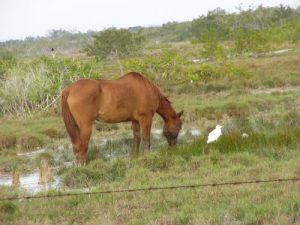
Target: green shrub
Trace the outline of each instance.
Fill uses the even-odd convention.
[[[153,79],[160,80],[160,79],[173,80],[184,79],[184,73],[183,66],[187,64],[185,57],[176,50],[172,49],[164,49],[159,52],[152,55],[146,55],[145,57],[141,58],[130,59],[123,61],[124,67],[129,70],[138,71],[149,76]]]
[[[264,30],[252,29],[240,28],[242,29],[235,30],[232,35],[234,38],[235,49],[234,50],[239,54],[246,52],[265,52],[270,50],[271,46],[271,40],[270,36],[271,34],[268,30]]]
[[[203,63],[199,66],[195,67],[190,67],[188,71],[187,72],[187,77],[186,77],[188,80],[199,81],[207,82],[226,79],[232,80],[237,79],[247,79],[251,77],[253,73],[249,70],[241,66],[237,66],[237,65],[230,63],[220,64],[204,63]]]
[[[17,61],[15,57],[9,52],[5,51],[6,52],[0,52],[0,80],[1,80],[5,79],[8,74],[10,69],[12,69],[17,66]]]
[[[88,55],[96,56],[99,60],[110,59],[114,59],[125,58],[131,56],[137,55],[141,51],[144,41],[144,39],[141,32],[132,32],[126,29],[119,29],[111,28],[98,33],[93,36],[94,39],[92,44],[88,45],[85,49]]]

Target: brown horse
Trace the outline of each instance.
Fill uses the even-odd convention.
[[[75,155],[77,164],[85,164],[87,150],[93,124],[96,119],[101,119],[109,123],[116,123],[120,122],[131,121],[134,135],[134,150],[138,153],[140,142],[140,127],[142,132],[144,151],[147,152],[150,148],[150,133],[153,115],[157,112],[163,119],[164,123],[163,133],[170,146],[177,144],[177,137],[182,125],[180,117],[184,111],[176,113],[172,107],[170,102],[164,94],[153,84],[147,79],[140,74],[135,72],[131,72],[116,80],[100,80],[82,79],[75,82],[63,90],[62,94],[61,103],[62,114],[65,125],[72,142],[74,155]]]

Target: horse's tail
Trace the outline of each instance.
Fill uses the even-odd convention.
[[[79,137],[79,129],[73,116],[71,112],[68,104],[67,99],[69,95],[69,88],[67,88],[63,90],[61,97],[61,110],[63,119],[68,133],[71,139],[72,143],[76,143],[75,142]]]

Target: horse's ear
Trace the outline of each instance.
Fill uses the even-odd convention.
[[[183,110],[181,111],[178,113],[177,112],[178,117],[181,117],[184,112]]]

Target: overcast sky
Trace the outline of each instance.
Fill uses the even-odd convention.
[[[75,30],[83,32],[90,30],[98,31],[110,27],[125,28],[133,26],[141,26],[160,25],[167,22],[174,21],[185,21],[194,19],[218,7],[231,12],[243,2],[242,6],[246,9],[249,5],[278,6],[281,4],[296,7],[300,5],[300,0],[225,0],[221,1],[215,0],[207,0],[205,1],[197,0],[103,0],[0,0],[0,41],[11,39],[22,39],[28,36],[45,36],[48,30],[55,29]]]

